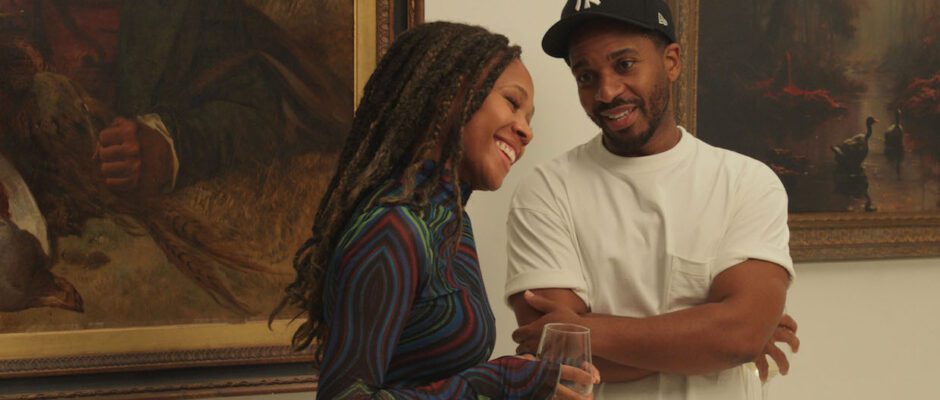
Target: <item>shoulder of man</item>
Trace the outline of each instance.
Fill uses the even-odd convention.
[[[579,165],[587,160],[586,150],[590,142],[576,146],[549,160],[536,165],[534,169],[527,172],[515,189],[512,197],[511,208],[527,208],[533,205],[533,200],[559,196],[565,191],[566,183],[572,178],[571,173]]]
[[[741,185],[748,186],[758,184],[783,187],[779,177],[774,173],[772,169],[763,162],[752,157],[735,151],[715,146],[708,143],[698,138],[696,138],[702,148],[706,149],[709,154],[717,160],[720,166],[727,173],[731,174],[733,179]]]

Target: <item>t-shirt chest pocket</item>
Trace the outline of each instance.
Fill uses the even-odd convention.
[[[710,287],[711,280],[710,273],[712,259],[696,258],[671,254],[667,255],[670,266],[666,280],[666,297],[663,302],[665,306],[664,312],[672,312],[702,304],[706,301]]]

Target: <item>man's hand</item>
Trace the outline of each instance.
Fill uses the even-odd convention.
[[[755,359],[755,363],[758,369],[761,381],[767,381],[769,370],[769,365],[766,357],[769,355],[774,361],[778,367],[781,375],[787,375],[789,368],[789,362],[785,353],[775,344],[778,342],[787,343],[795,354],[799,349],[800,341],[796,335],[797,327],[797,323],[790,315],[784,314],[774,332],[770,340],[766,345],[762,354]]]
[[[111,124],[100,132],[99,139],[95,154],[95,160],[99,162],[100,171],[106,186],[117,192],[133,192],[146,195],[157,193],[172,179],[172,153],[168,142],[160,133],[129,119],[118,117]]]
[[[537,311],[545,315],[532,322],[522,326],[513,332],[512,337],[515,342],[520,344],[517,348],[517,353],[535,353],[537,349],[543,328],[545,324],[557,322],[572,323],[577,324],[581,317],[570,308],[558,302],[553,301],[543,296],[538,295],[530,291],[526,291],[523,297],[527,304]]]

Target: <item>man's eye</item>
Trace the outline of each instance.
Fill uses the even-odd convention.
[[[579,85],[586,85],[590,84],[593,80],[593,75],[585,73],[584,74],[580,74],[576,76],[576,80]]]
[[[623,71],[627,71],[631,69],[633,67],[634,63],[633,61],[626,60],[622,60],[617,62],[616,66],[617,66],[618,70]]]

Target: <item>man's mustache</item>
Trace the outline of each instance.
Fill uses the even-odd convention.
[[[642,99],[638,98],[627,100],[620,98],[616,98],[613,102],[607,103],[601,103],[594,107],[594,113],[599,114],[605,111],[613,109],[619,107],[624,106],[628,106],[633,105],[642,112],[645,110],[645,103]]]

